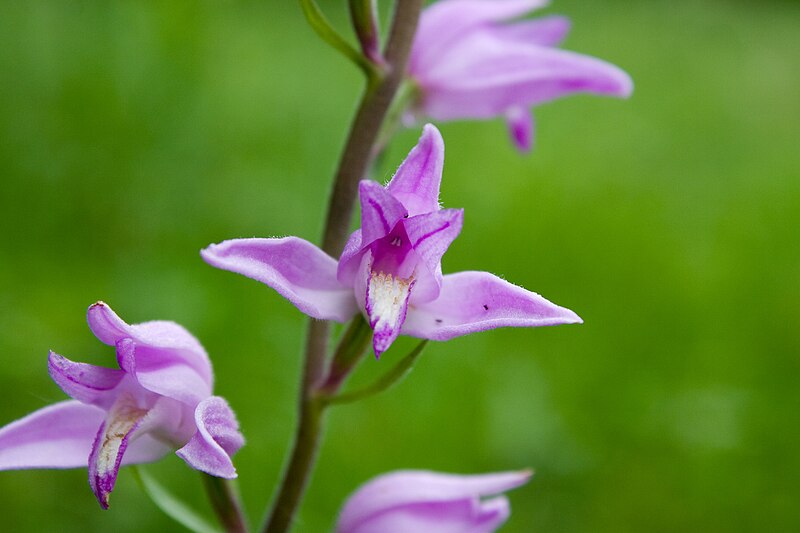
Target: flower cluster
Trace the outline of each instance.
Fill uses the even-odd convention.
[[[578,314],[483,270],[443,274],[442,258],[463,228],[464,210],[441,207],[439,197],[444,164],[444,141],[437,127],[427,123],[417,143],[385,186],[366,179],[357,183],[361,226],[350,235],[338,259],[300,237],[232,239],[206,247],[200,255],[210,265],[247,276],[268,285],[313,319],[352,323],[332,358],[327,359],[327,330],[311,341],[307,358],[296,447],[287,475],[277,500],[275,529],[270,521],[266,531],[287,531],[312,465],[325,409],[349,396],[337,390],[368,349],[370,339],[377,359],[402,335],[438,341],[501,327],[533,327],[580,323]],[[0,469],[88,467],[90,487],[102,508],[107,508],[121,465],[153,462],[173,451],[192,468],[219,479],[237,477],[231,457],[245,444],[236,417],[225,399],[213,395],[213,370],[204,348],[186,329],[170,321],[128,324],[100,301],[87,310],[89,328],[102,343],[114,347],[118,369],[76,362],[50,351],[48,374],[71,399],[47,406],[0,429]],[[569,30],[569,20],[554,15],[536,20],[515,20],[547,2],[543,0],[441,0],[423,11],[414,42],[408,30],[403,53],[410,51],[409,64],[392,65],[381,53],[375,0],[351,0],[350,9],[363,54],[354,50],[330,27],[313,0],[301,0],[306,16],[321,36],[354,59],[370,76],[369,97],[380,83],[396,83],[372,105],[381,105],[371,123],[375,138],[402,76],[414,87],[410,102],[398,97],[398,108],[410,117],[439,121],[506,117],[514,144],[524,152],[532,147],[534,125],[529,108],[573,93],[627,97],[632,91],[631,79],[622,70],[604,61],[556,48]],[[336,524],[336,533],[492,533],[506,521],[511,511],[504,492],[525,484],[533,474],[529,471],[460,475],[408,470],[384,474],[363,485],[346,501]],[[212,504],[228,531],[245,531],[246,525],[231,490],[217,479]],[[362,164],[353,172],[341,204],[353,205],[355,184],[382,142],[372,137],[357,150]],[[392,384],[409,369],[402,363],[417,356],[423,343],[374,386],[348,395],[356,400]],[[317,367],[326,380],[310,374]]]

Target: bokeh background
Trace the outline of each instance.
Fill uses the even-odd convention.
[[[501,121],[441,124],[448,150],[441,198],[446,206],[466,208],[465,228],[444,259],[445,271],[490,270],[579,312],[584,326],[488,332],[431,346],[408,379],[388,394],[333,411],[316,473],[298,520],[297,533],[329,532],[343,499],[359,484],[384,471],[408,467],[468,473],[533,467],[537,474],[530,484],[510,494],[514,514],[503,532],[800,531],[800,241],[800,3],[788,1],[656,0],[645,2],[560,0],[546,12],[568,14],[575,26],[564,47],[611,60],[631,73],[637,88],[630,102],[579,96],[538,108],[537,150],[527,158],[513,152]],[[48,348],[80,361],[113,365],[112,350],[95,340],[85,325],[85,308],[100,298],[130,322],[170,318],[188,327],[210,351],[217,375],[216,390],[234,406],[249,442],[236,458],[244,500],[254,522],[259,521],[281,471],[295,422],[295,402],[305,317],[273,291],[249,279],[208,267],[198,256],[199,248],[232,237],[299,235],[315,242],[320,235],[329,183],[361,87],[359,72],[320,42],[305,24],[295,1],[105,2],[3,2],[0,15],[0,424],[65,397],[45,373]],[[86,483],[86,470],[0,472],[0,506],[4,531],[179,531],[143,494],[128,473],[122,472],[108,512],[100,511]],[[198,508],[205,503],[197,475],[172,456],[146,470]],[[368,359],[355,380],[366,383],[414,345],[406,338],[377,362]],[[394,142],[380,174],[387,179],[420,133],[408,130]],[[344,0],[321,2],[333,21],[346,27]]]

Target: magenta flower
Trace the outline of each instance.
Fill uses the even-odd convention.
[[[156,321],[133,325],[126,324],[105,303],[99,302],[89,308],[87,317],[90,329],[101,342],[115,346],[119,370],[74,362],[50,351],[48,362],[50,377],[73,399],[48,406],[0,429],[0,469],[53,468],[74,468],[88,465],[90,486],[102,507],[106,508],[121,465],[153,462],[173,450],[191,467],[218,477],[233,478],[237,474],[230,457],[244,444],[235,415],[222,397],[212,396],[212,369],[205,350],[189,332],[174,322]]]
[[[441,258],[462,228],[463,210],[441,209],[438,200],[444,157],[444,145],[439,130],[427,124],[419,141],[385,188],[367,179],[359,183],[362,227],[351,235],[338,263],[311,243],[296,237],[265,239],[236,239],[209,246],[200,254],[211,265],[245,275],[269,285],[313,318],[345,322],[361,310],[374,330],[373,345],[376,356],[387,350],[400,333],[433,340],[444,340],[474,332],[509,326],[533,327],[581,322],[580,318],[570,310],[555,305],[540,296],[485,272],[463,272],[442,276]]]
[[[344,505],[336,527],[336,533],[402,533],[415,532],[438,533],[489,533],[494,531],[506,521],[510,514],[508,499],[502,495],[481,501],[481,497],[492,496],[519,486],[527,482],[532,474],[528,471],[463,476],[421,471],[398,471],[375,478],[358,489]]]
[[[555,48],[569,31],[569,20],[556,15],[534,20],[507,21],[547,4],[547,0],[441,0],[423,11],[407,70],[421,91],[412,113],[442,121],[460,119],[484,119],[505,115],[514,142],[520,150],[529,151],[533,141],[533,120],[528,108],[563,96],[582,92],[621,97],[630,96],[633,84],[627,74],[613,65],[591,57]]]

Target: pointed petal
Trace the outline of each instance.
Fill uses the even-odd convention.
[[[185,364],[185,360],[179,352],[138,344],[130,339],[121,339],[117,344],[117,357],[121,368],[131,376],[135,376],[135,381],[139,383],[135,392],[138,397],[146,394],[142,389],[191,405],[195,404],[211,395],[212,390],[211,383],[192,366]]]
[[[404,223],[405,230],[414,250],[421,260],[427,271],[424,279],[422,273],[418,272],[415,287],[415,302],[434,300],[439,294],[442,281],[441,259],[453,241],[460,233],[463,222],[463,209],[445,209],[409,218]]]
[[[555,15],[531,20],[520,20],[512,23],[492,26],[490,30],[497,38],[522,44],[545,46],[551,47],[557,46],[564,40],[568,33],[571,25],[570,20],[566,17]]]
[[[197,374],[193,382],[198,380],[204,383],[198,390],[210,390],[213,384],[212,369],[206,352],[197,339],[183,327],[171,321],[153,321],[130,325],[123,321],[109,306],[102,302],[98,302],[89,307],[87,318],[90,328],[100,341],[110,345],[118,345],[120,341],[127,339],[135,342],[137,363],[135,365],[143,370],[169,366],[185,367],[181,372]],[[208,397],[210,391],[202,395]],[[167,394],[168,392],[154,391]]]
[[[583,322],[574,312],[554,304],[539,295],[512,284],[490,273],[469,271],[444,276],[441,293],[437,300],[415,306],[409,311],[403,330],[404,334],[435,340],[446,340],[471,333],[502,327],[533,327],[577,323]]]
[[[361,207],[361,220],[362,244],[367,245],[388,235],[399,221],[408,215],[406,208],[391,194],[378,183],[370,180],[362,180],[359,184],[359,192]]]
[[[363,245],[362,230],[359,229],[352,233],[344,248],[337,267],[337,279],[339,283],[345,286],[352,286],[361,261],[361,258],[367,247]]]
[[[214,267],[239,273],[268,285],[286,298],[304,313],[318,319],[346,322],[357,312],[351,289],[341,284],[336,278],[337,262],[311,243],[295,237],[287,237],[279,239],[236,239],[209,246],[201,252],[203,259]]]
[[[451,525],[453,531],[492,531],[485,526],[506,517],[503,512],[502,503],[494,502],[483,508],[475,509],[478,497],[494,495],[519,486],[527,482],[532,474],[528,471],[477,475],[454,475],[423,471],[398,471],[378,477],[359,488],[347,501],[340,516],[337,528],[338,533],[365,533],[372,531],[391,533],[409,531],[437,531],[436,526]],[[465,529],[453,527],[460,525]]]
[[[516,17],[548,4],[547,0],[441,0],[423,11],[413,45],[409,65],[409,72],[416,74],[432,67],[441,59],[443,52],[475,27]]]
[[[239,430],[239,425],[234,413],[223,398],[215,396],[207,399],[199,404],[195,412],[195,420],[197,427],[197,432],[185,446],[175,453],[191,467],[217,477],[230,478],[236,477],[236,471],[230,458],[244,445],[244,438]]]
[[[505,113],[511,139],[520,152],[525,153],[530,152],[533,144],[534,128],[533,114],[524,107],[514,106]]]
[[[405,206],[411,216],[439,210],[439,193],[444,161],[444,142],[438,129],[430,123],[423,127],[423,132],[416,146],[412,149],[391,180],[386,189]]]
[[[144,409],[139,408],[130,396],[125,395],[119,398],[97,432],[89,457],[89,484],[102,508],[107,509],[110,494],[114,487],[123,456],[127,448],[131,436],[147,413]]]
[[[105,414],[102,409],[72,399],[54,404],[38,410],[0,429],[0,470],[40,468],[68,468],[85,467],[97,429],[102,424]]]
[[[87,404],[91,404],[106,410],[114,403],[117,394],[115,390],[125,376],[124,370],[106,368],[83,363],[77,363],[51,351],[48,358],[48,370],[51,377],[62,389],[67,394],[73,398]]]
[[[391,274],[370,272],[368,283],[365,309],[370,325],[374,332],[373,339],[373,346],[376,357],[378,357],[387,350],[397,337],[405,320],[408,306],[408,301],[413,284],[413,280],[396,277]]]
[[[515,42],[497,39],[490,31],[480,31],[471,36],[456,50],[450,52],[448,62],[431,75],[427,83],[423,110],[430,116],[438,120],[447,120],[461,118],[488,118],[502,114],[511,107],[536,105],[575,93],[585,93],[621,97],[629,97],[633,86],[630,77],[618,67],[592,57],[548,47],[521,45]]]

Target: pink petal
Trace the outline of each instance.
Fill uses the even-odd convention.
[[[234,413],[223,398],[215,396],[207,399],[199,404],[195,412],[195,422],[198,430],[188,443],[175,453],[193,468],[218,477],[233,478],[237,475],[230,457],[239,450],[244,443],[244,439],[239,430],[239,425]]]
[[[125,376],[125,371],[107,368],[83,363],[76,363],[51,351],[48,358],[48,370],[51,377],[62,389],[67,394],[73,398],[87,404],[91,404],[104,409],[109,409],[116,399],[117,391],[115,390]]]
[[[444,161],[444,142],[440,133],[435,126],[428,124],[423,127],[423,132],[416,146],[412,149],[385,189],[401,202],[412,216],[439,210],[439,193]]]
[[[362,246],[368,245],[376,240],[383,238],[390,233],[398,222],[408,216],[408,212],[404,206],[382,186],[376,182],[368,180],[362,180],[359,185],[359,192],[361,207],[361,226]]]
[[[554,15],[531,20],[522,20],[507,24],[493,25],[489,31],[499,39],[518,42],[520,44],[536,45],[549,47],[558,46],[566,37],[570,29],[571,24],[569,19],[565,17]]]
[[[415,252],[420,258],[425,272],[416,271],[417,281],[414,288],[414,302],[430,301],[438,297],[442,281],[441,259],[453,241],[460,233],[463,222],[463,209],[445,209],[409,218],[404,223],[406,233]]]
[[[212,245],[200,252],[204,260],[215,267],[239,273],[268,285],[286,298],[304,313],[318,319],[346,322],[358,311],[350,288],[343,285],[336,278],[337,262],[311,243],[296,237],[287,237],[278,239],[235,239]]]
[[[375,531],[390,533],[410,531],[451,531],[456,532],[491,531],[508,517],[507,501],[499,500],[484,502],[485,506],[478,503],[478,497],[489,496],[520,486],[529,480],[531,473],[526,471],[469,476],[444,474],[424,471],[398,471],[378,477],[359,488],[346,502],[339,519],[337,533],[365,533]]]
[[[107,344],[114,345],[125,339],[133,340],[136,347],[137,366],[143,370],[171,366],[183,366],[183,374],[194,373],[204,384],[201,388],[210,391],[213,384],[212,370],[207,354],[197,339],[183,327],[171,321],[153,321],[131,325],[124,322],[109,306],[102,302],[98,302],[90,307],[87,313],[87,319],[91,329],[98,339]]]
[[[530,151],[533,145],[534,125],[532,114],[529,110],[523,107],[514,106],[505,113],[511,139],[520,152],[526,153]]]
[[[362,258],[366,248],[363,244],[362,231],[360,228],[351,234],[344,248],[337,267],[337,279],[343,286],[352,286]]]
[[[121,339],[117,344],[117,357],[121,368],[130,375],[135,377],[139,390],[132,391],[138,398],[146,395],[143,389],[193,406],[204,399],[211,395],[212,389],[211,385],[204,376],[199,374],[195,368],[187,364],[181,353],[171,350],[156,348],[146,345],[139,345],[131,339]]]
[[[430,68],[432,63],[437,62],[444,51],[476,27],[520,16],[547,4],[547,0],[441,0],[423,11],[412,49],[409,65],[409,72],[415,74]]]
[[[0,470],[39,468],[68,468],[85,467],[97,429],[103,422],[105,414],[102,409],[72,399],[42,408],[0,429]]]
[[[628,97],[633,89],[631,79],[624,71],[609,63],[588,56],[547,47],[522,45],[518,43],[499,40],[489,30],[473,33],[457,50],[452,50],[440,68],[428,74],[425,84],[424,112],[438,120],[448,120],[462,118],[487,118],[500,115],[513,106],[527,107],[576,93],[589,93],[621,97]]]
[[[414,306],[409,309],[403,329],[404,334],[435,340],[446,340],[471,333],[502,327],[536,327],[583,322],[574,312],[554,304],[539,295],[512,284],[490,273],[469,271],[444,276],[440,297],[434,301]]]

